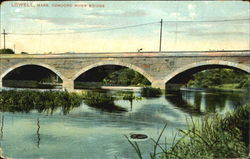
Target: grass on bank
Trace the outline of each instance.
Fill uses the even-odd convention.
[[[126,109],[115,105],[114,101],[117,99],[111,94],[92,91],[82,92],[81,93],[62,91],[46,91],[40,92],[42,91],[21,90],[19,91],[11,90],[9,91],[0,91],[0,111],[5,112],[23,112],[28,113],[32,110],[36,110],[41,113],[42,112],[46,112],[51,114],[59,108],[62,108],[63,114],[68,114],[74,107],[78,107],[83,102],[89,106],[112,112],[116,111],[117,112],[123,112],[127,111]],[[135,97],[131,95],[124,94],[123,98],[131,99]]]
[[[159,142],[162,134],[166,127],[165,125],[159,137],[156,141],[152,139],[153,143],[153,151],[149,155],[151,159],[190,159],[194,159],[221,158],[219,159],[228,158],[244,158],[248,156],[249,152],[249,125],[250,103],[244,106],[239,108],[232,113],[228,113],[223,117],[217,114],[206,116],[200,121],[196,121],[192,120],[188,124],[187,130],[178,130],[181,134],[181,138],[176,141],[173,141],[174,144],[169,148],[165,148],[167,144],[163,145],[160,145]],[[132,142],[127,138],[129,142],[135,150],[138,156],[138,158],[143,159],[141,151],[137,142]],[[156,149],[159,149],[158,154],[156,150]]]
[[[30,111],[35,109],[39,112],[47,111],[51,111],[51,113],[59,107],[62,107],[63,113],[66,114],[69,110],[70,108],[79,106],[82,101],[82,95],[80,94],[74,93],[70,93],[66,91],[43,91],[45,92],[38,91],[34,91],[26,90],[16,91],[13,90],[9,91],[1,91],[0,94],[0,110],[4,112],[8,111],[9,112],[24,112],[28,113]]]

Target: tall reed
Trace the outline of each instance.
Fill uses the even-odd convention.
[[[165,125],[157,140],[155,142],[152,138],[151,140],[154,141],[153,148],[153,154],[151,151],[148,156],[152,159],[191,159],[218,158],[222,159],[227,158],[244,158],[248,156],[249,152],[249,130],[250,103],[244,106],[237,109],[232,113],[227,113],[224,117],[218,114],[208,115],[204,116],[201,120],[194,120],[191,118],[187,123],[188,127],[187,130],[179,130],[180,135],[181,133],[181,138],[175,141],[175,137],[171,148],[164,148],[163,145],[159,144],[159,141],[166,126]],[[142,153],[137,142],[130,141],[128,137],[126,137],[129,142],[135,150],[139,158],[142,159]],[[157,148],[161,151],[155,154]]]

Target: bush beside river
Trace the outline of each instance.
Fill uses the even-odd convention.
[[[217,68],[217,69],[204,70],[193,75],[192,79],[188,82],[187,86],[189,87],[196,88],[209,88],[228,89],[246,89],[250,87],[250,75],[242,71],[230,69],[221,69]]]
[[[115,105],[114,100],[115,102],[115,97],[111,96],[113,95],[101,92],[90,91],[79,93],[71,92],[71,93],[64,91],[36,91],[22,90],[18,91],[12,90],[10,91],[4,91],[0,92],[0,110],[3,112],[24,112],[28,113],[32,110],[38,110],[38,112],[49,112],[52,114],[56,109],[61,108],[64,114],[67,114],[72,108],[80,106],[81,102],[83,102],[89,106],[93,107],[107,111],[114,112],[120,112],[127,111],[126,109]]]
[[[250,112],[250,104],[240,107],[231,113],[227,113],[224,117],[218,114],[209,114],[205,116],[200,120],[195,120],[191,119],[188,123],[188,126],[186,130],[179,129],[179,133],[181,134],[179,139],[173,141],[172,147],[167,147],[167,145],[163,145],[158,142],[161,136],[165,130],[167,124],[166,124],[157,140],[152,139],[153,143],[153,154],[152,152],[149,154],[152,159],[182,159],[184,158],[189,159],[204,158],[202,159],[219,158],[247,158],[249,154],[249,144],[250,124],[249,120]],[[143,159],[141,150],[137,142],[128,141],[132,145],[140,159]],[[156,149],[159,149],[160,153],[156,153]]]
[[[207,115],[199,122],[192,121],[187,130],[180,130],[181,135],[182,133],[182,138],[176,142],[176,144],[160,157],[161,159],[172,158],[238,158],[247,157],[249,153],[249,125],[250,105],[246,105],[237,109],[233,113],[229,113],[222,117],[221,115],[215,114],[211,116]]]
[[[142,90],[142,92],[141,93],[143,97],[159,97],[162,93],[160,88],[147,87],[143,87]]]
[[[82,101],[82,96],[79,94],[75,93],[71,93],[64,91],[43,91],[45,92],[37,91],[31,91],[27,90],[17,91],[12,90],[14,91],[1,91],[0,94],[0,110],[4,112],[8,111],[11,112],[28,112],[35,109],[41,112],[50,110],[52,112],[59,107],[62,107],[64,113],[67,113],[67,110],[70,108],[79,106]]]

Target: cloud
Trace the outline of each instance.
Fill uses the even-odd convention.
[[[223,32],[211,32],[199,31],[195,31],[197,32],[192,32],[188,33],[189,35],[196,36],[241,36],[245,35],[248,36],[248,33],[242,31],[226,32],[227,31]]]
[[[134,11],[129,11],[125,12],[122,14],[120,15],[125,17],[129,17],[134,16],[132,17],[137,16],[135,17],[143,16],[147,16],[148,14],[146,11],[142,10],[138,10]]]
[[[172,14],[171,12],[169,16],[172,18],[180,17],[181,14],[177,12],[172,12]]]
[[[244,36],[245,34],[247,37],[249,33],[248,32],[240,31],[226,32],[228,31],[208,31],[192,30],[188,30],[190,31],[184,30],[180,30],[182,31],[171,31],[169,32],[176,33],[185,34],[191,36],[219,36],[217,37],[224,36]]]
[[[46,22],[55,24],[60,25],[65,25],[80,24],[85,23],[86,19],[87,18],[83,18],[77,17],[78,18],[72,17],[73,18],[65,17],[44,17],[40,16],[42,17],[24,17],[21,19],[31,20],[37,22]]]
[[[193,19],[197,17],[196,10],[196,5],[192,4],[188,4],[189,17],[191,17]]]
[[[86,15],[98,17],[140,17],[150,15],[144,10],[134,10],[130,11],[132,10],[127,11],[115,10],[108,10],[110,11],[105,10],[105,11],[96,12],[85,14],[83,15]]]
[[[50,23],[58,25],[70,25],[74,24],[97,25],[102,25],[98,23],[100,23],[100,19],[102,19],[106,17],[136,17],[147,16],[148,14],[147,12],[143,10],[126,11],[114,10],[105,11],[107,10],[104,11],[96,12],[82,14],[81,16],[75,17],[52,17],[38,16],[34,17],[32,16],[20,17],[21,20],[33,20],[31,21],[46,23]],[[99,21],[96,20],[98,19]]]

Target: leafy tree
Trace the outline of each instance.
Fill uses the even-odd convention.
[[[105,84],[118,85],[122,85],[126,86],[131,85],[150,85],[150,83],[144,76],[139,73],[134,71],[134,70],[128,68],[124,68],[117,71],[113,72],[109,74],[103,79],[103,83]]]
[[[224,84],[237,84],[239,85],[235,87],[238,88],[246,88],[248,87],[250,82],[249,77],[250,79],[249,74],[247,74],[243,72],[238,70],[228,69],[212,69],[208,70],[205,70],[197,73],[193,75],[192,80],[191,79],[188,83],[188,86],[192,87],[207,88]]]
[[[0,49],[0,54],[15,54],[15,53],[12,49],[6,48],[8,49]]]
[[[241,81],[240,82],[237,87],[238,88],[246,88],[250,89],[250,77],[248,77],[246,78]]]

